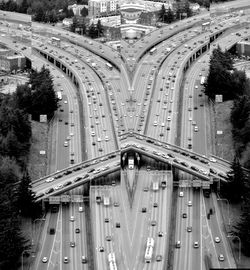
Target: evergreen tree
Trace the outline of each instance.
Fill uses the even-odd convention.
[[[160,22],[165,22],[166,10],[164,5],[163,3],[160,12],[159,10],[158,18]]]
[[[96,38],[97,36],[96,26],[92,23],[89,27],[88,35],[92,38]]]
[[[80,12],[82,17],[87,17],[88,15],[88,9],[84,7],[80,10],[82,11]]]
[[[165,18],[165,22],[169,24],[173,22],[175,18],[174,19],[174,14],[172,10],[169,8],[168,8]]]
[[[231,172],[230,170],[227,174],[228,177],[227,180],[226,190],[226,194],[225,194],[229,200],[235,203],[236,202],[241,202],[245,193],[245,174],[243,170],[239,161],[239,157],[236,155],[235,154],[234,160],[231,167]]]
[[[96,25],[96,30],[98,37],[98,38],[102,36],[103,36],[104,30],[103,26],[102,25],[100,20],[99,19]]]
[[[23,176],[19,185],[18,192],[17,206],[20,211],[21,211],[21,215],[29,217],[35,217],[38,213],[39,211],[38,204],[35,203],[35,195],[33,191],[32,190],[31,184],[31,180],[27,170],[25,170],[23,174]]]
[[[70,31],[75,33],[76,29],[78,26],[78,22],[76,16],[74,16],[73,19],[72,23],[70,27]]]

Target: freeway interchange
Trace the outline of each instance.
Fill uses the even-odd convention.
[[[39,68],[43,65],[50,69],[54,79],[55,90],[62,93],[59,107],[53,120],[50,164],[47,176],[33,181],[32,187],[38,201],[43,201],[47,210],[41,237],[34,235],[32,239],[39,249],[32,269],[111,269],[111,264],[115,264],[118,269],[207,269],[208,265],[219,268],[232,268],[236,265],[222,225],[223,216],[220,211],[218,199],[212,191],[208,198],[204,191],[216,186],[218,182],[225,181],[231,164],[217,156],[211,141],[212,134],[210,124],[209,105],[200,81],[201,76],[207,76],[209,58],[212,48],[220,45],[223,50],[231,47],[244,36],[249,36],[249,16],[236,13],[211,18],[209,28],[202,29],[202,23],[210,18],[208,14],[200,15],[154,31],[131,45],[123,40],[120,54],[110,47],[55,27],[32,23],[32,44],[13,43],[14,36],[21,35],[21,30],[14,27],[13,21],[6,29],[2,24],[0,31],[5,33],[0,42],[7,46],[22,53],[31,60],[34,68]],[[56,36],[62,39],[60,45],[52,44],[48,36],[50,32],[49,37]],[[149,238],[154,240],[150,249],[147,243]],[[34,224],[33,230],[37,230],[38,224]],[[115,253],[115,260],[109,258]],[[150,52],[154,46],[155,52]]]

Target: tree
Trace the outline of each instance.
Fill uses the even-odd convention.
[[[96,26],[92,23],[89,27],[88,35],[92,38],[96,38],[97,36]]]
[[[84,7],[80,10],[82,11],[80,12],[82,17],[87,17],[88,15],[88,9]]]
[[[96,31],[98,35],[98,38],[102,36],[103,36],[104,30],[103,26],[102,25],[100,20],[99,19],[96,25]]]
[[[192,15],[192,10],[190,9],[190,5],[188,1],[185,1],[184,6],[183,12],[184,11],[186,13],[187,17],[191,17]]]
[[[67,13],[67,17],[66,15],[67,18],[71,18],[75,16],[75,15],[72,9],[69,9]]]
[[[18,219],[18,213],[16,207],[16,189],[15,189],[17,181],[18,181],[20,172],[17,163],[12,159],[8,157],[0,157],[0,194],[1,192],[0,201],[0,262],[0,269],[17,269],[18,258],[20,258],[22,250],[24,249],[25,243],[24,238],[21,236]]]
[[[76,29],[78,26],[78,22],[76,16],[74,16],[73,19],[72,23],[70,27],[70,31],[75,33]]]
[[[243,197],[245,194],[245,178],[246,180],[245,174],[239,161],[239,159],[238,155],[235,155],[234,160],[232,164],[231,169],[232,170],[227,173],[228,178],[227,179],[227,184],[225,190],[225,194],[228,198],[231,201],[235,203],[238,202],[242,201]]]
[[[165,18],[165,22],[169,24],[173,22],[175,18],[174,19],[174,14],[172,10],[169,8],[168,8],[167,12],[164,18]]]
[[[28,217],[34,217],[40,212],[39,209],[38,205],[35,201],[35,195],[33,191],[32,192],[31,181],[29,174],[27,170],[25,170],[23,174],[23,176],[19,185],[18,189],[17,208],[21,211],[21,215]]]
[[[158,18],[160,22],[165,22],[166,10],[164,5],[163,3],[161,9],[158,14]]]

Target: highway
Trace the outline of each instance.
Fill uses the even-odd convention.
[[[244,37],[249,35],[249,31],[246,27],[250,20],[248,15],[226,14],[211,18],[207,12],[154,31],[131,45],[121,40],[121,54],[110,47],[93,40],[66,31],[59,28],[32,22],[32,35],[30,29],[22,30],[10,18],[12,13],[0,12],[1,26],[1,42],[9,47],[22,53],[32,60],[32,66],[39,69],[43,65],[50,69],[54,81],[55,91],[63,93],[52,123],[48,175],[33,182],[33,190],[37,195],[38,200],[45,199],[51,203],[54,199],[61,203],[55,211],[49,206],[41,239],[32,239],[39,243],[37,257],[34,264],[35,269],[89,269],[88,260],[93,252],[95,269],[109,269],[108,254],[114,251],[118,269],[166,269],[168,252],[174,248],[173,266],[177,270],[186,264],[186,269],[205,269],[205,257],[215,267],[234,267],[235,263],[222,228],[221,218],[215,194],[208,198],[204,198],[202,189],[190,188],[198,177],[203,188],[207,188],[216,179],[224,180],[230,164],[216,156],[211,143],[211,133],[208,102],[203,92],[203,87],[200,83],[200,78],[207,75],[211,49],[219,45],[226,50]],[[114,177],[113,173],[120,170],[120,156],[126,153],[136,153],[145,158],[151,158],[152,168],[142,167],[131,170],[126,167],[121,171],[120,177]],[[169,247],[169,240],[171,220],[170,214],[173,200],[173,196],[177,196],[175,234],[175,241],[181,241],[181,248]],[[154,167],[154,160],[180,170],[179,176],[180,180],[178,189],[173,188],[172,172]],[[90,220],[86,220],[86,206],[83,202],[84,183],[91,183],[89,193]],[[148,237],[155,239],[151,263],[145,263],[146,242]],[[87,222],[92,224],[93,251],[87,244]],[[110,197],[109,206],[96,202],[96,196]],[[235,6],[234,2],[212,7],[212,13],[216,9]],[[20,14],[14,18],[19,21],[28,22],[27,16]],[[203,30],[201,24],[210,20],[210,27]],[[53,43],[51,37],[60,37],[60,45]],[[217,259],[219,254],[223,254],[226,260],[221,262]],[[153,191],[153,182],[160,185],[159,190]],[[208,221],[207,214],[211,208],[215,210]],[[167,188],[161,188],[161,180],[167,181]],[[246,5],[248,2],[241,0],[237,5]],[[83,263],[82,255],[87,257],[87,264]],[[156,48],[154,53],[148,53],[153,46]],[[41,262],[44,257],[48,258],[47,264]],[[27,36],[32,36],[32,42],[27,42]],[[93,180],[102,179],[99,185]],[[192,227],[192,232],[187,232],[187,227]],[[220,237],[220,243],[215,242],[216,237]],[[55,234],[50,233],[51,228],[55,229]],[[193,247],[197,240],[199,247]],[[180,191],[184,192],[184,196],[180,197]],[[109,185],[110,178],[115,182]],[[69,203],[62,202],[67,199]]]

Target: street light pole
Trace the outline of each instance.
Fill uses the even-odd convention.
[[[241,259],[241,240],[239,236],[235,235],[227,235],[228,239],[229,237],[236,238],[237,238],[239,242],[239,263]]]

